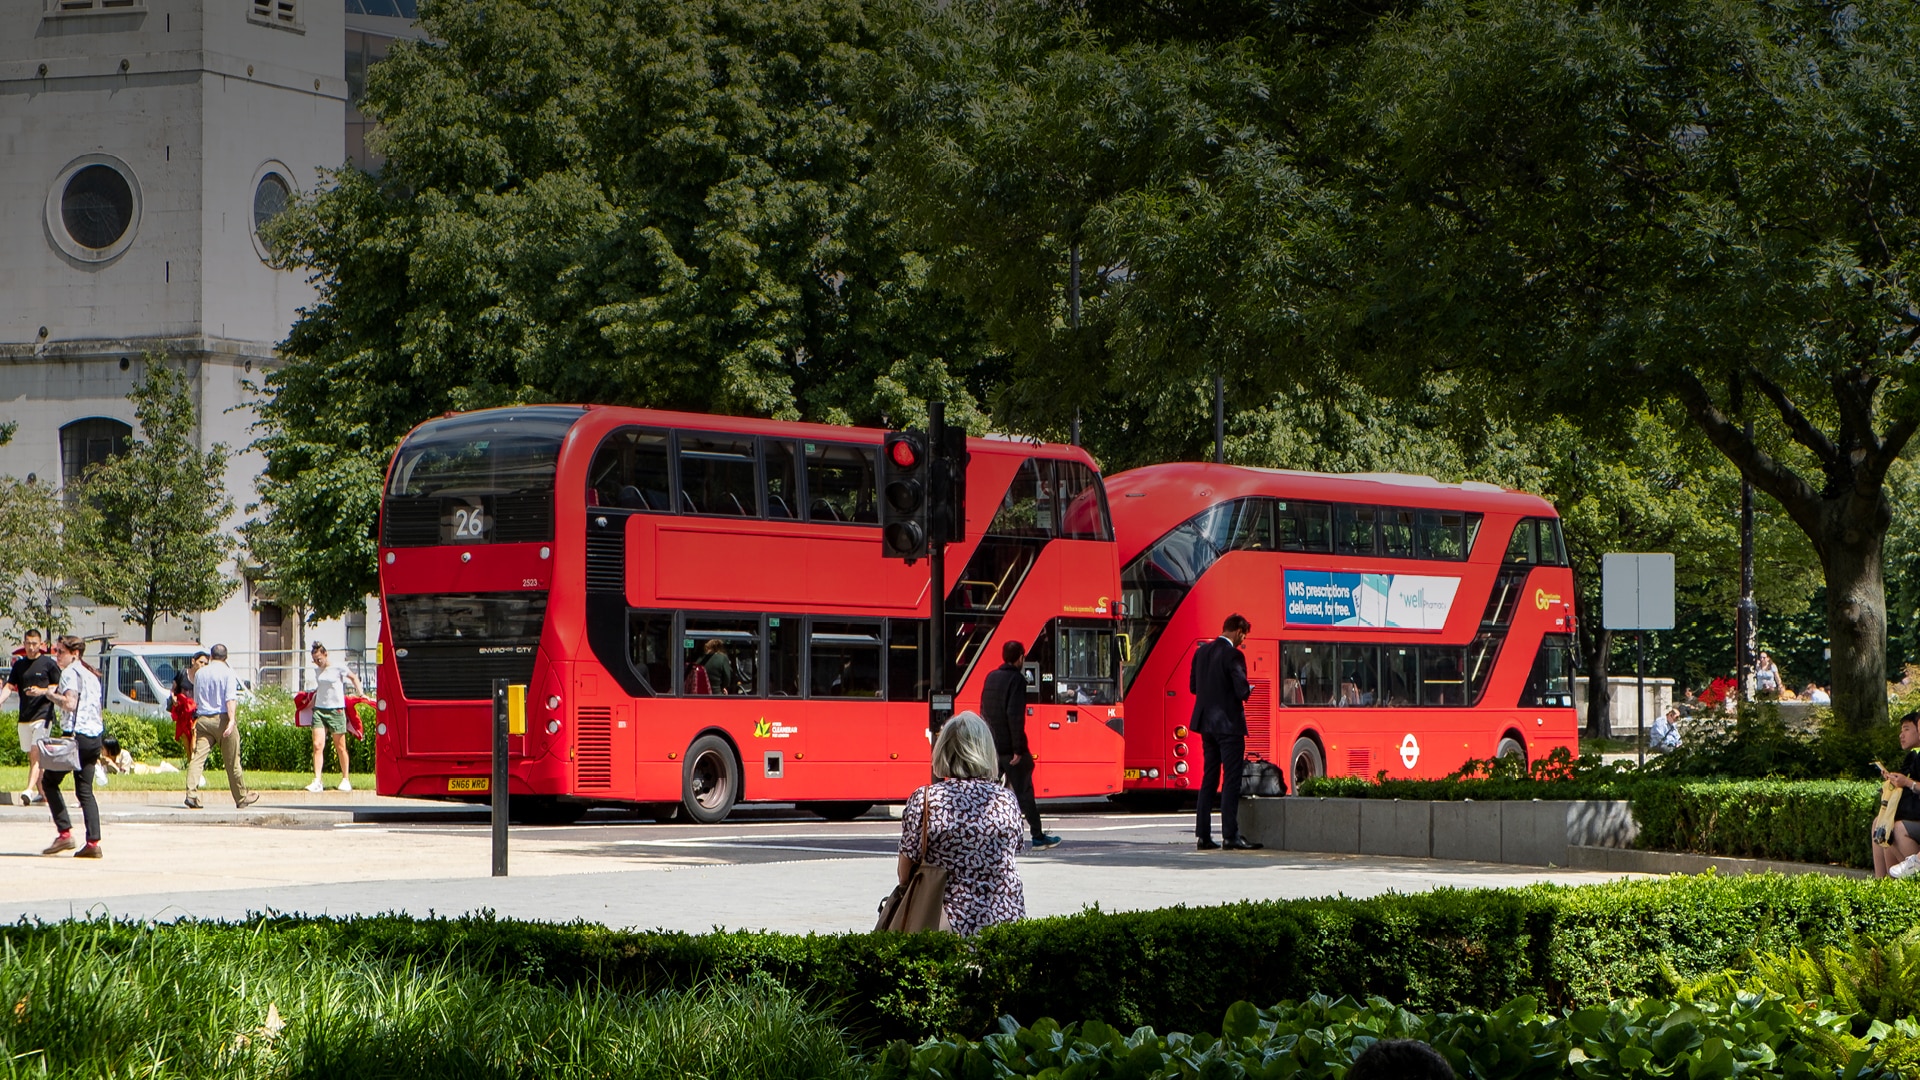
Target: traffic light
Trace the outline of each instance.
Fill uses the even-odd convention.
[[[916,431],[887,432],[882,454],[881,515],[883,556],[911,561],[927,557],[931,535],[929,520],[932,462],[923,436]]]
[[[966,474],[970,455],[966,447],[967,434],[963,428],[943,428],[941,445],[936,448],[936,458],[932,468],[929,521],[929,533],[933,539],[950,543],[965,541]]]

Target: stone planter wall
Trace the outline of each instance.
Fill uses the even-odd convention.
[[[1288,797],[1241,800],[1239,811],[1242,835],[1273,849],[1282,850],[1464,860],[1562,867],[1572,866],[1574,847],[1630,848],[1638,830],[1626,801],[1419,801]]]

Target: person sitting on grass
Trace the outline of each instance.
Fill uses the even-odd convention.
[[[1669,705],[1665,712],[1656,718],[1648,732],[1648,745],[1650,749],[1663,752],[1672,750],[1679,745],[1680,739],[1678,724],[1680,712],[1677,706]]]
[[[1920,711],[1913,711],[1900,718],[1898,726],[1899,745],[1907,751],[1898,772],[1890,772],[1881,767],[1882,776],[1902,790],[1889,845],[1870,841],[1876,877],[1906,878],[1920,871],[1920,778],[1920,731]]]

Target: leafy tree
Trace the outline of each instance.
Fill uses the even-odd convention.
[[[72,518],[58,492],[36,482],[0,476],[0,547],[10,553],[5,573],[0,575],[0,619],[17,632],[36,627],[50,634],[65,630],[65,602],[75,554],[68,535]]]
[[[1541,0],[1442,0],[1380,32],[1349,105],[1357,140],[1343,253],[1361,287],[1326,292],[1327,301],[1390,368],[1473,367],[1499,374],[1534,409],[1609,423],[1637,401],[1678,401],[1697,429],[1807,536],[1824,574],[1836,712],[1855,727],[1885,720],[1886,626],[1881,549],[1891,516],[1886,479],[1920,422],[1911,371],[1920,318],[1913,282],[1920,237],[1920,150],[1908,121],[1920,104],[1920,9],[1888,0],[1854,3],[1624,0],[1575,6]]]
[[[157,356],[148,356],[143,376],[130,395],[139,427],[126,452],[90,467],[80,482],[69,528],[70,550],[79,553],[65,565],[79,591],[98,603],[123,608],[126,618],[141,625],[149,642],[159,618],[192,614],[215,608],[239,585],[220,571],[235,547],[223,526],[233,507],[222,486],[230,450],[218,443],[201,452],[196,443],[194,399],[188,379]]]
[[[284,342],[285,365],[268,377],[260,445],[268,455],[260,542],[272,546],[284,589],[299,585],[318,617],[345,611],[373,589],[377,479],[397,441],[416,423],[446,410],[554,400],[654,406],[845,423],[915,423],[929,398],[945,398],[953,420],[980,427],[975,401],[994,380],[994,359],[956,301],[933,284],[929,262],[901,240],[866,186],[872,134],[848,103],[876,36],[858,0],[445,0],[421,6],[429,43],[401,45],[370,73],[365,109],[377,118],[386,171],[373,177],[349,170],[285,215],[276,236],[289,260],[314,272],[322,293]]]

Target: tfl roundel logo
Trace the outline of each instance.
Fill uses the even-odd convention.
[[[1405,767],[1411,769],[1415,767],[1420,754],[1420,748],[1416,738],[1412,733],[1407,733],[1399,746],[1399,755]]]

